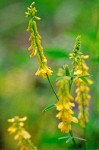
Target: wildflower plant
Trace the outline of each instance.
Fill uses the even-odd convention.
[[[90,95],[89,92],[90,90],[89,85],[92,84],[92,80],[90,80],[90,75],[88,71],[89,69],[85,61],[85,60],[89,58],[89,56],[87,55],[82,55],[84,54],[80,51],[81,43],[81,37],[77,36],[74,48],[72,53],[69,54],[69,57],[72,61],[72,65],[69,67],[67,64],[62,67],[64,68],[59,68],[57,75],[57,79],[56,84],[58,88],[58,92],[56,92],[51,82],[49,77],[52,73],[53,71],[48,67],[47,63],[47,59],[45,56],[43,47],[41,43],[41,37],[38,31],[36,21],[40,20],[40,18],[36,16],[36,12],[37,12],[36,8],[34,6],[35,2],[34,2],[27,8],[27,12],[25,12],[26,16],[26,18],[29,18],[29,21],[27,29],[30,33],[29,41],[31,42],[31,43],[28,49],[30,52],[30,58],[35,57],[37,58],[38,63],[39,67],[35,75],[40,76],[47,79],[57,100],[56,104],[53,104],[48,106],[43,110],[46,111],[56,107],[57,112],[56,116],[60,121],[59,125],[58,123],[58,128],[63,132],[66,134],[69,134],[69,136],[60,137],[59,139],[63,139],[65,138],[67,139],[66,143],[70,142],[72,140],[76,149],[78,150],[78,147],[76,143],[75,139],[86,141],[86,139],[75,137],[72,130],[73,123],[80,123],[81,127],[86,127],[86,123],[88,122],[88,111]],[[13,134],[14,135],[14,139],[17,140],[20,147],[20,150],[37,150],[37,149],[32,143],[30,139],[31,137],[29,133],[24,129],[24,122],[26,119],[26,117],[22,118],[16,117],[8,120],[12,125],[8,128],[9,133]],[[74,83],[76,86],[76,97],[72,96],[72,89]],[[76,115],[73,108],[74,107],[76,102],[78,105],[78,118]]]
[[[73,60],[72,65],[72,69],[70,70],[68,66],[69,65],[64,65],[63,68],[59,68],[58,75],[57,83],[56,84],[58,87],[58,94],[55,90],[49,78],[49,77],[52,73],[52,71],[47,65],[47,60],[44,54],[44,52],[43,48],[41,44],[41,37],[38,32],[36,22],[36,20],[40,20],[40,18],[35,15],[37,11],[35,7],[34,6],[34,1],[27,9],[26,15],[27,19],[29,16],[30,18],[27,30],[31,32],[29,40],[31,41],[31,44],[28,50],[31,51],[30,57],[36,56],[38,60],[39,67],[35,75],[40,75],[44,78],[48,77],[47,78],[49,83],[55,95],[57,100],[56,104],[53,105],[53,104],[45,108],[44,111],[57,107],[55,108],[59,111],[58,112],[56,116],[61,121],[58,125],[58,127],[61,131],[66,133],[66,134],[70,133],[70,136],[61,138],[59,139],[68,138],[67,142],[71,141],[72,140],[77,150],[78,148],[78,147],[75,141],[75,139],[77,139],[87,141],[84,139],[73,136],[72,127],[72,123],[78,123],[80,120],[80,125],[85,128],[86,123],[88,120],[88,106],[90,97],[88,84],[92,84],[92,81],[89,79],[90,75],[88,72],[88,68],[85,62],[85,60],[89,57],[86,55],[85,57],[83,54],[80,50],[81,42],[80,36],[77,37],[74,48],[72,53],[69,54],[69,58]],[[74,116],[76,115],[75,114],[73,110],[73,107],[75,107],[75,102],[79,103],[78,104],[79,113],[78,114],[78,118]],[[76,97],[73,97],[71,94],[72,87],[75,82],[76,86]]]
[[[26,121],[27,117],[20,118],[17,116],[13,118],[8,120],[9,123],[11,123],[11,125],[8,129],[8,131],[9,133],[14,135],[14,139],[19,142],[18,143],[18,144],[20,148],[20,150],[37,150],[37,149],[33,144],[30,139],[31,139],[31,135],[24,129],[24,122]]]
[[[89,79],[90,75],[88,71],[89,69],[89,68],[86,63],[85,60],[89,58],[89,56],[88,55],[84,55],[82,54],[84,53],[80,52],[81,38],[79,35],[76,40],[76,42],[74,48],[73,53],[72,53],[69,55],[72,60],[73,58],[72,66],[73,64],[73,74],[76,78],[75,77],[76,89],[76,95],[77,93],[75,100],[78,104],[79,113],[78,114],[78,118],[80,122],[80,125],[83,127],[85,127],[86,122],[88,122],[88,112],[89,100],[91,97],[89,93],[90,90],[89,85],[93,83],[91,79]]]

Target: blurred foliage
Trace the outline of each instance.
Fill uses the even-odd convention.
[[[10,150],[17,149],[16,144],[12,138],[8,136],[7,129],[8,127],[7,120],[16,116],[21,116],[19,117],[27,116],[28,120],[26,126],[29,132],[32,136],[32,140],[35,145],[41,150],[58,150],[73,149],[71,141],[70,144],[66,144],[64,140],[58,140],[58,138],[65,135],[60,133],[57,128],[57,119],[55,119],[56,112],[54,109],[50,111],[42,113],[42,110],[49,104],[54,104],[56,100],[46,80],[37,77],[36,78],[34,74],[37,69],[37,63],[35,59],[33,60],[29,58],[29,54],[27,50],[29,44],[28,40],[29,36],[26,32],[27,23],[24,12],[26,11],[27,6],[29,6],[32,0],[25,1],[13,0],[7,1],[1,0],[0,3],[0,149],[5,150],[3,149]],[[45,49],[46,56],[48,57],[50,65],[54,72],[54,74],[50,77],[54,85],[56,80],[56,75],[57,69],[65,63],[69,64],[67,57],[69,52],[72,51],[75,39],[78,34],[81,34],[82,38],[82,49],[84,53],[90,55],[90,59],[87,63],[89,64],[90,68],[90,72],[93,76],[92,77],[94,84],[92,85],[91,92],[92,98],[90,102],[90,120],[87,127],[87,145],[88,149],[93,150],[99,148],[99,141],[98,143],[99,135],[99,121],[98,117],[99,113],[99,103],[98,99],[99,95],[99,77],[98,79],[99,65],[99,0],[72,0],[56,0],[52,1],[48,0],[35,0],[38,11],[39,16],[42,18],[38,26],[40,32],[43,38],[42,42]],[[77,124],[74,129],[75,135],[83,138],[83,131]],[[83,142],[77,141],[81,149]]]

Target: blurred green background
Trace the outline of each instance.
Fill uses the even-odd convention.
[[[7,1],[3,0],[0,0],[0,150],[16,150],[18,149],[17,145],[12,136],[8,135],[7,129],[9,125],[6,120],[15,116],[21,116],[19,117],[27,116],[28,118],[25,126],[27,130],[32,136],[32,140],[39,150],[63,150],[74,149],[72,141],[68,144],[65,143],[65,140],[58,140],[58,138],[65,135],[58,130],[57,125],[59,121],[55,117],[56,113],[55,109],[45,113],[41,111],[48,105],[56,103],[56,99],[52,92],[48,83],[46,79],[43,79],[34,75],[38,67],[36,58],[30,60],[29,56],[29,52],[27,50],[30,44],[28,40],[30,34],[25,32],[29,21],[25,18],[25,12],[28,6],[31,4],[32,0],[11,0]],[[40,33],[43,38],[42,41],[48,61],[49,66],[54,70],[53,74],[50,78],[55,86],[57,71],[64,63],[70,64],[70,61],[68,59],[68,53],[72,51],[76,36],[79,34],[82,36],[82,44],[81,48],[84,53],[90,55],[90,59],[86,62],[90,67],[90,72],[93,76],[92,77],[94,83],[91,87],[91,93],[92,97],[90,101],[90,117],[89,115],[90,120],[87,126],[87,146],[89,150],[99,149],[99,104],[98,100],[99,94],[99,74],[98,76],[99,68],[99,4],[99,0],[52,0],[34,0],[38,11],[37,15],[43,19],[38,22],[38,28]],[[83,131],[79,125],[76,125],[73,129],[76,136],[83,137]],[[81,141],[77,141],[80,149],[82,149],[83,144]]]

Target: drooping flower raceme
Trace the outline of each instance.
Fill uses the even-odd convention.
[[[14,139],[19,142],[18,143],[18,144],[20,148],[20,150],[37,150],[37,149],[33,144],[30,139],[31,137],[31,136],[24,128],[24,121],[28,118],[26,117],[20,118],[17,116],[13,118],[8,120],[8,122],[12,124],[8,129],[8,131],[9,133],[14,135]]]
[[[78,104],[79,114],[78,113],[78,118],[80,121],[80,125],[83,127],[85,127],[86,122],[88,122],[88,112],[89,100],[91,96],[89,94],[90,89],[89,89],[88,85],[92,84],[92,80],[89,79],[90,73],[89,75],[88,69],[89,71],[89,67],[86,65],[85,60],[89,58],[89,57],[87,54],[86,56],[81,53],[80,50],[80,36],[78,36],[76,40],[75,46],[72,54],[70,54],[70,58],[73,58],[73,67],[74,71],[73,69],[74,74],[76,77],[76,79],[75,80],[77,89],[76,90],[77,95],[75,99]]]
[[[75,69],[75,75],[79,76],[78,77],[76,80],[76,84],[77,88],[76,91],[77,95],[75,100],[78,102],[79,106],[78,105],[79,111],[78,117],[80,121],[80,125],[83,127],[85,127],[86,122],[88,122],[88,113],[89,99],[92,97],[89,95],[90,87],[89,89],[88,84],[92,84],[92,81],[88,78],[90,77],[85,77],[87,78],[83,77],[89,75],[88,70],[89,69],[86,64],[84,60],[85,58],[86,60],[87,56],[84,57],[83,55],[82,58],[79,62]]]
[[[30,57],[32,57],[36,56],[38,60],[39,67],[36,73],[35,74],[35,75],[42,76],[44,78],[46,78],[47,75],[51,75],[52,74],[52,70],[47,66],[47,60],[44,54],[44,52],[43,48],[41,44],[41,37],[38,32],[36,22],[36,20],[40,20],[40,18],[35,15],[37,11],[35,7],[34,6],[35,2],[34,2],[30,5],[31,6],[27,8],[26,16],[27,18],[30,17],[29,23],[27,28],[28,29],[26,30],[31,32],[29,40],[31,41],[31,44],[29,48],[27,49],[30,51],[31,51]]]
[[[71,124],[72,122],[77,123],[78,121],[76,117],[73,117],[74,112],[73,112],[72,108],[76,105],[72,102],[70,101],[74,99],[73,98],[70,94],[69,91],[69,82],[70,78],[66,76],[64,76],[60,78],[57,82],[57,86],[59,87],[58,94],[59,100],[56,104],[56,109],[59,111],[57,115],[56,116],[57,118],[61,120],[61,121],[58,126],[58,127],[62,132],[69,133],[70,130],[72,130]],[[61,69],[60,69],[58,74],[60,75],[60,73],[65,72]]]

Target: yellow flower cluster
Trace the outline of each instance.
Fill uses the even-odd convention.
[[[41,37],[38,32],[36,22],[35,20],[39,20],[41,19],[34,14],[37,12],[37,11],[35,7],[34,6],[35,2],[34,2],[30,5],[31,6],[27,8],[26,17],[30,17],[30,18],[28,26],[27,31],[31,31],[30,37],[29,39],[31,42],[31,44],[29,48],[27,49],[30,51],[31,51],[30,57],[37,56],[39,67],[38,71],[34,74],[39,76],[41,75],[43,78],[46,78],[46,75],[50,75],[52,74],[52,70],[47,66],[47,60],[44,54],[44,52],[43,48],[41,44]]]
[[[76,91],[77,95],[75,99],[78,104],[78,106],[79,112],[78,117],[80,121],[80,125],[83,127],[85,127],[86,122],[88,122],[88,108],[90,96],[89,93],[90,90],[87,84],[92,84],[92,82],[89,78],[89,74],[88,71],[89,69],[85,62],[85,60],[89,58],[89,56],[88,55],[84,56],[82,52],[80,52],[81,38],[79,35],[76,39],[76,42],[74,48],[73,53],[70,54],[70,58],[73,58],[73,75],[77,76],[76,77],[75,80],[77,88]]]
[[[37,150],[37,149],[32,143],[30,139],[31,137],[29,133],[24,129],[24,121],[26,121],[27,117],[20,118],[17,116],[13,118],[8,120],[8,122],[12,124],[8,129],[8,131],[9,133],[14,135],[14,139],[19,142],[18,143],[18,144],[20,148],[20,150]]]
[[[74,74],[77,75],[78,78],[76,80],[76,84],[77,88],[76,91],[77,95],[75,99],[78,104],[79,112],[78,117],[80,121],[80,125],[83,127],[85,127],[86,122],[88,122],[88,112],[89,100],[91,96],[89,94],[90,89],[89,88],[87,84],[88,82],[88,84],[92,84],[92,82],[87,76],[86,79],[86,83],[83,79],[83,77],[87,75],[89,75],[88,70],[89,69],[86,64],[84,60],[85,59],[89,58],[87,57],[89,56],[82,56],[82,60],[81,58],[80,60],[77,66],[76,66]]]
[[[74,112],[73,112],[72,108],[76,105],[70,101],[73,100],[73,97],[70,95],[68,85],[69,78],[65,76],[66,77],[63,77],[59,80],[57,82],[57,86],[59,86],[58,97],[59,95],[59,100],[56,104],[56,109],[60,112],[55,116],[59,119],[61,119],[61,121],[58,126],[59,129],[63,132],[68,133],[71,129],[72,128],[71,125],[72,122],[77,123],[78,121],[76,117],[73,117]]]

